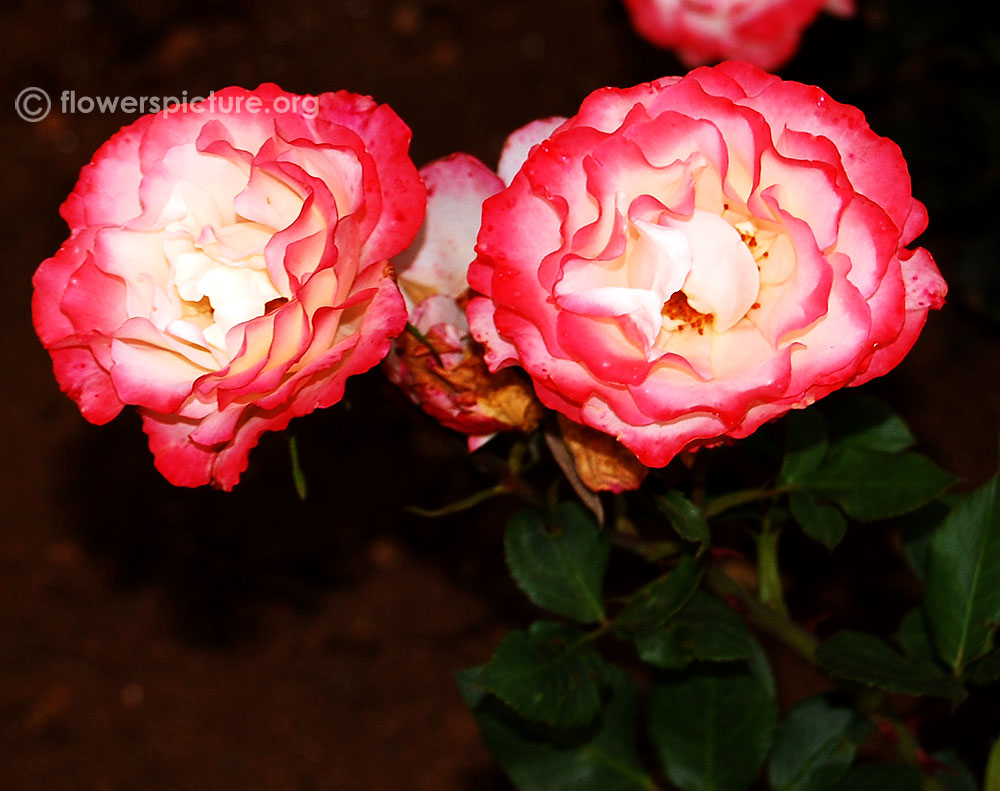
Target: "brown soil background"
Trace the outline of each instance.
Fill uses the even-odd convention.
[[[57,210],[91,153],[132,116],[52,113],[44,122],[28,125],[12,113],[14,95],[28,85],[83,95],[196,96],[234,83],[251,87],[269,79],[298,94],[345,88],[388,102],[414,129],[413,156],[418,165],[460,149],[494,163],[506,133],[539,116],[571,113],[588,91],[683,72],[677,61],[638,39],[617,0],[373,0],[269,2],[88,0],[8,2],[0,10],[0,73],[3,96],[0,202],[6,229],[0,292],[2,476],[0,486],[0,788],[27,791],[418,789],[441,791],[508,788],[483,747],[450,679],[452,670],[486,660],[506,629],[526,622],[532,612],[504,577],[500,542],[506,502],[433,523],[402,512],[405,504],[443,504],[491,483],[467,464],[457,436],[429,424],[373,373],[351,383],[346,404],[296,422],[312,493],[300,504],[292,489],[283,437],[266,436],[234,494],[173,489],[156,474],[134,413],[101,428],[88,425],[58,389],[29,322],[30,276],[67,236]],[[933,317],[915,352],[884,381],[871,385],[907,416],[928,452],[975,484],[993,473],[1000,421],[995,229],[1000,121],[996,92],[998,34],[993,20],[970,20],[944,3],[860,0],[863,13],[854,21],[820,20],[783,76],[822,85],[836,98],[862,106],[876,130],[900,142],[913,171],[915,193],[930,207],[931,227],[922,239],[953,286],[949,307]]]

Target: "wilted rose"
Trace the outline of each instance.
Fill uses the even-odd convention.
[[[854,11],[853,0],[624,0],[638,33],[657,45],[674,50],[687,67],[724,59],[741,59],[764,69],[775,69],[791,58],[797,49],[802,32],[822,10],[841,16],[850,16]]]
[[[474,450],[500,430],[534,430],[543,411],[526,379],[513,369],[490,375],[483,359],[481,347],[470,336],[465,314],[467,268],[475,256],[474,245],[479,228],[482,202],[505,186],[491,170],[470,155],[456,154],[425,166],[420,172],[427,188],[427,213],[425,223],[413,245],[394,261],[409,313],[410,331],[399,336],[385,364],[389,378],[406,392],[411,399],[442,424],[469,435],[469,447]]]
[[[227,490],[236,484],[261,433],[285,428],[290,419],[339,401],[347,378],[379,363],[407,318],[388,260],[409,245],[423,219],[425,192],[407,152],[411,132],[389,107],[348,92],[298,97],[267,84],[253,91],[230,87],[201,102],[143,117],[114,135],[95,155],[60,211],[72,233],[53,258],[44,261],[34,276],[33,314],[36,331],[51,355],[57,380],[89,421],[103,425],[128,404],[138,405],[158,470],[175,485],[211,484]]]
[[[906,248],[926,226],[926,210],[912,197],[907,167],[896,144],[871,132],[860,110],[837,103],[818,88],[781,80],[744,63],[727,63],[624,90],[604,89],[591,94],[574,116],[533,149],[507,189],[485,201],[476,259],[469,271],[469,284],[481,294],[467,305],[471,333],[486,346],[491,371],[519,365],[529,373],[541,402],[574,420],[615,436],[647,466],[663,466],[681,451],[747,436],[761,424],[845,386],[858,385],[893,368],[912,347],[930,309],[941,307],[947,287],[926,250]]]

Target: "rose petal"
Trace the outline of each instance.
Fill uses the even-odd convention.
[[[482,202],[502,188],[504,183],[476,158],[463,154],[456,154],[428,165],[419,171],[427,189],[428,201],[425,221],[417,240],[410,248],[393,261],[406,296],[406,283],[413,283],[425,293],[437,293],[456,298],[466,289],[468,264],[476,257],[474,249],[482,214]]]
[[[563,117],[554,116],[537,120],[525,125],[509,135],[505,141],[501,153],[497,169],[497,174],[503,185],[509,185],[514,176],[526,159],[532,148],[547,138],[567,120]]]

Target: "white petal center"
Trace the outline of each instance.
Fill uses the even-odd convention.
[[[759,271],[754,257],[739,231],[718,215],[706,211],[696,210],[690,219],[682,223],[692,251],[691,270],[684,283],[682,290],[690,306],[698,312],[713,317],[712,324],[716,332],[725,332],[742,319],[756,302],[760,288]]]
[[[239,222],[221,229],[204,229],[197,240],[175,223],[168,227],[164,248],[171,265],[173,284],[180,298],[187,304],[185,319],[199,327],[206,341],[220,350],[226,350],[226,335],[233,326],[265,314],[267,302],[283,297],[271,281],[263,254],[263,246],[273,232],[255,223]]]

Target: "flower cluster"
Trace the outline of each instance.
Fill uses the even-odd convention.
[[[495,173],[469,155],[457,154],[417,170],[407,155],[409,130],[389,108],[346,92],[321,95],[315,115],[296,114],[289,96],[273,85],[220,92],[256,97],[269,112],[158,113],[124,128],[99,150],[62,209],[72,235],[35,273],[34,322],[61,385],[91,422],[106,423],[128,403],[139,407],[157,466],[174,484],[234,486],[259,435],[342,398],[346,379],[385,360],[388,376],[440,423],[467,434],[473,450],[499,431],[532,431],[547,407],[565,416],[562,432],[590,488],[635,488],[648,466],[664,466],[679,452],[746,436],[760,425],[842,387],[858,385],[893,368],[913,345],[929,310],[942,305],[946,287],[929,253],[910,246],[927,224],[923,206],[912,197],[906,165],[896,144],[871,132],[862,114],[813,87],[781,80],[746,63],[731,62],[627,89],[603,89],[587,97],[574,117],[538,120],[510,135]]]

